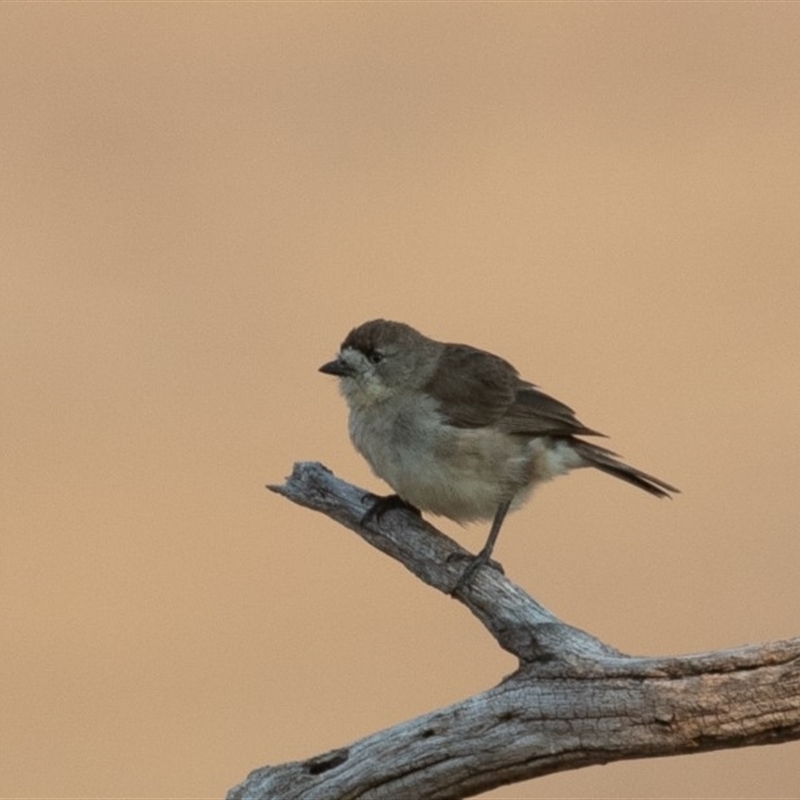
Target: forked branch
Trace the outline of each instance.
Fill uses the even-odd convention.
[[[800,638],[690,656],[649,658],[628,656],[560,620],[495,569],[481,569],[470,584],[454,595],[478,618],[504,649],[519,657],[519,669],[494,688],[456,704],[374,734],[345,747],[302,761],[258,768],[228,794],[228,798],[296,800],[465,798],[495,787],[556,772],[616,760],[673,755],[800,739]],[[299,504],[326,514],[400,562],[424,582],[447,594],[454,588],[469,553],[410,511],[393,511],[363,527],[360,522],[370,503],[366,492],[340,480],[319,463],[301,463],[284,485],[268,487]]]

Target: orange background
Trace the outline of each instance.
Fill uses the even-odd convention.
[[[255,766],[305,758],[494,685],[516,666],[467,612],[334,523],[265,491],[299,460],[320,460],[347,479],[384,492],[347,441],[344,404],[332,379],[316,372],[353,325],[378,316],[405,320],[435,338],[472,343],[498,353],[600,430],[631,463],[681,487],[677,500],[661,502],[592,471],[550,484],[506,523],[497,554],[510,576],[562,618],[633,654],[677,654],[797,635],[800,601],[798,351],[800,290],[800,5],[792,3],[495,4],[22,4],[0,6],[2,268],[0,274],[2,473],[0,797],[219,797]],[[490,797],[797,797],[800,744],[588,768],[502,789]],[[485,525],[463,529],[445,520],[440,526],[474,551],[483,543]]]

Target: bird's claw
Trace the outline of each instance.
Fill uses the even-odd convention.
[[[485,566],[495,570],[504,575],[504,570],[502,564],[490,558],[488,553],[482,551],[469,559],[470,561],[448,594],[454,596],[471,583],[479,569]],[[457,557],[464,557],[459,554],[453,554]]]
[[[362,496],[362,503],[372,499],[372,504],[361,518],[360,523],[363,527],[373,521],[379,522],[385,513],[393,509],[404,509],[412,511],[417,515],[421,515],[420,510],[411,504],[406,502],[397,494],[385,496],[379,496],[369,493]]]

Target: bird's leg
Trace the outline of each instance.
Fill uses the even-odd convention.
[[[478,569],[490,563],[490,558],[504,520],[512,501],[508,500],[501,503],[496,511],[486,543],[480,552],[475,556],[459,578],[450,594],[453,595],[471,582]],[[501,573],[502,568],[497,565]]]
[[[400,496],[396,494],[385,496],[379,496],[371,494],[367,494],[362,498],[365,502],[368,498],[372,498],[372,504],[362,517],[359,523],[363,526],[372,521],[380,522],[383,515],[390,510],[399,508],[410,510],[419,515],[421,513],[419,509],[403,500]]]

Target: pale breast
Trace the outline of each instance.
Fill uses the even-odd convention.
[[[426,408],[415,405],[398,406],[389,414],[385,405],[377,412],[367,408],[350,414],[350,433],[353,443],[370,464],[374,472],[385,481],[405,500],[424,510],[462,522],[492,518],[501,501],[512,498],[519,502],[527,493],[531,477],[531,453],[525,440],[489,428],[465,429],[444,424],[434,407]]]

